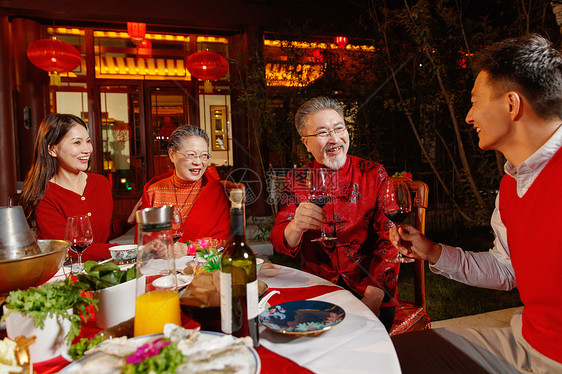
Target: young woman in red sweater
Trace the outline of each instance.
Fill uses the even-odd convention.
[[[36,235],[38,239],[64,239],[64,233],[67,217],[82,215],[88,215],[92,225],[94,240],[92,244],[83,254],[84,260],[94,259],[96,260],[110,257],[108,240],[123,234],[135,224],[135,213],[139,205],[137,204],[128,219],[112,221],[113,203],[111,187],[107,179],[103,176],[87,172],[93,148],[87,126],[81,118],[68,114],[51,114],[41,123],[35,143],[33,164],[25,180],[21,195],[20,202],[29,218],[35,218],[37,226]],[[76,255],[71,250],[70,255]]]

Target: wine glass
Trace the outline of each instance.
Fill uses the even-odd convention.
[[[331,200],[333,199],[332,191],[334,179],[334,172],[326,168],[320,168],[316,169],[310,169],[308,173],[306,182],[309,193],[309,197],[308,201],[322,208]],[[321,226],[321,236],[310,241],[314,242],[332,240],[336,240],[336,237],[327,236],[324,229],[324,225]]]
[[[389,177],[385,182],[384,189],[384,213],[397,227],[397,231],[401,223],[402,223],[411,211],[412,207],[411,201],[410,190],[405,180],[398,178]],[[402,256],[399,251],[395,258],[387,258],[386,261],[396,263],[394,262],[406,263],[413,262],[414,259]]]
[[[78,255],[78,269],[77,273],[82,273],[82,253],[90,246],[93,241],[93,233],[91,224],[88,215],[83,215],[79,216],[67,217],[64,239],[69,242],[72,250]]]

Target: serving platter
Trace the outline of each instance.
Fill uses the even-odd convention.
[[[340,307],[334,304],[328,302],[311,300],[299,300],[278,304],[268,308],[260,314],[259,319],[262,325],[272,331],[279,333],[297,336],[315,336],[333,327],[342,322],[345,317],[345,311]]]
[[[259,374],[261,370],[261,362],[259,356],[254,348],[245,346],[243,352],[228,353],[220,355],[212,361],[223,365],[237,365],[241,369],[235,373],[254,374]],[[89,373],[103,374],[104,373],[119,373],[115,369],[104,371],[105,369],[97,365],[98,363],[107,362],[107,358],[113,357],[103,352],[96,352],[71,363],[58,373],[66,374]],[[200,336],[196,344],[204,346],[211,340],[224,336],[224,334],[210,331],[200,331]],[[140,345],[157,339],[163,337],[163,334],[154,334],[129,339],[136,342]],[[95,366],[89,369],[89,366]]]

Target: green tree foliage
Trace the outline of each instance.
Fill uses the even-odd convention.
[[[483,152],[478,147],[478,139],[472,128],[465,123],[465,116],[470,107],[470,94],[475,76],[470,67],[470,59],[473,53],[497,41],[537,31],[559,44],[560,31],[548,0],[523,0],[507,3],[501,0],[349,0],[354,6],[359,5],[364,9],[355,23],[349,25],[349,35],[361,35],[363,38],[350,38],[350,44],[373,46],[374,52],[358,52],[351,49],[322,49],[321,77],[312,81],[303,68],[303,64],[314,62],[311,49],[299,48],[288,41],[279,48],[282,58],[264,53],[264,62],[282,64],[295,80],[292,87],[269,87],[265,90],[257,90],[248,85],[245,93],[248,105],[260,104],[268,152],[277,155],[264,162],[279,166],[302,165],[308,157],[294,128],[293,117],[299,105],[310,98],[322,95],[337,98],[343,104],[352,140],[350,153],[383,163],[391,174],[405,169],[431,186],[431,207],[455,210],[460,224],[487,224],[503,169],[503,158],[492,151]],[[327,30],[309,30],[306,25],[288,25],[286,35],[303,35],[302,40],[311,40]]]

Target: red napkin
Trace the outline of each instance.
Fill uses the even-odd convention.
[[[273,296],[269,299],[268,303],[272,306],[282,303],[292,301],[301,300],[305,300],[320,296],[335,291],[342,290],[342,288],[338,286],[334,285],[318,285],[314,286],[299,288],[273,288],[268,291],[277,290],[281,292]]]

